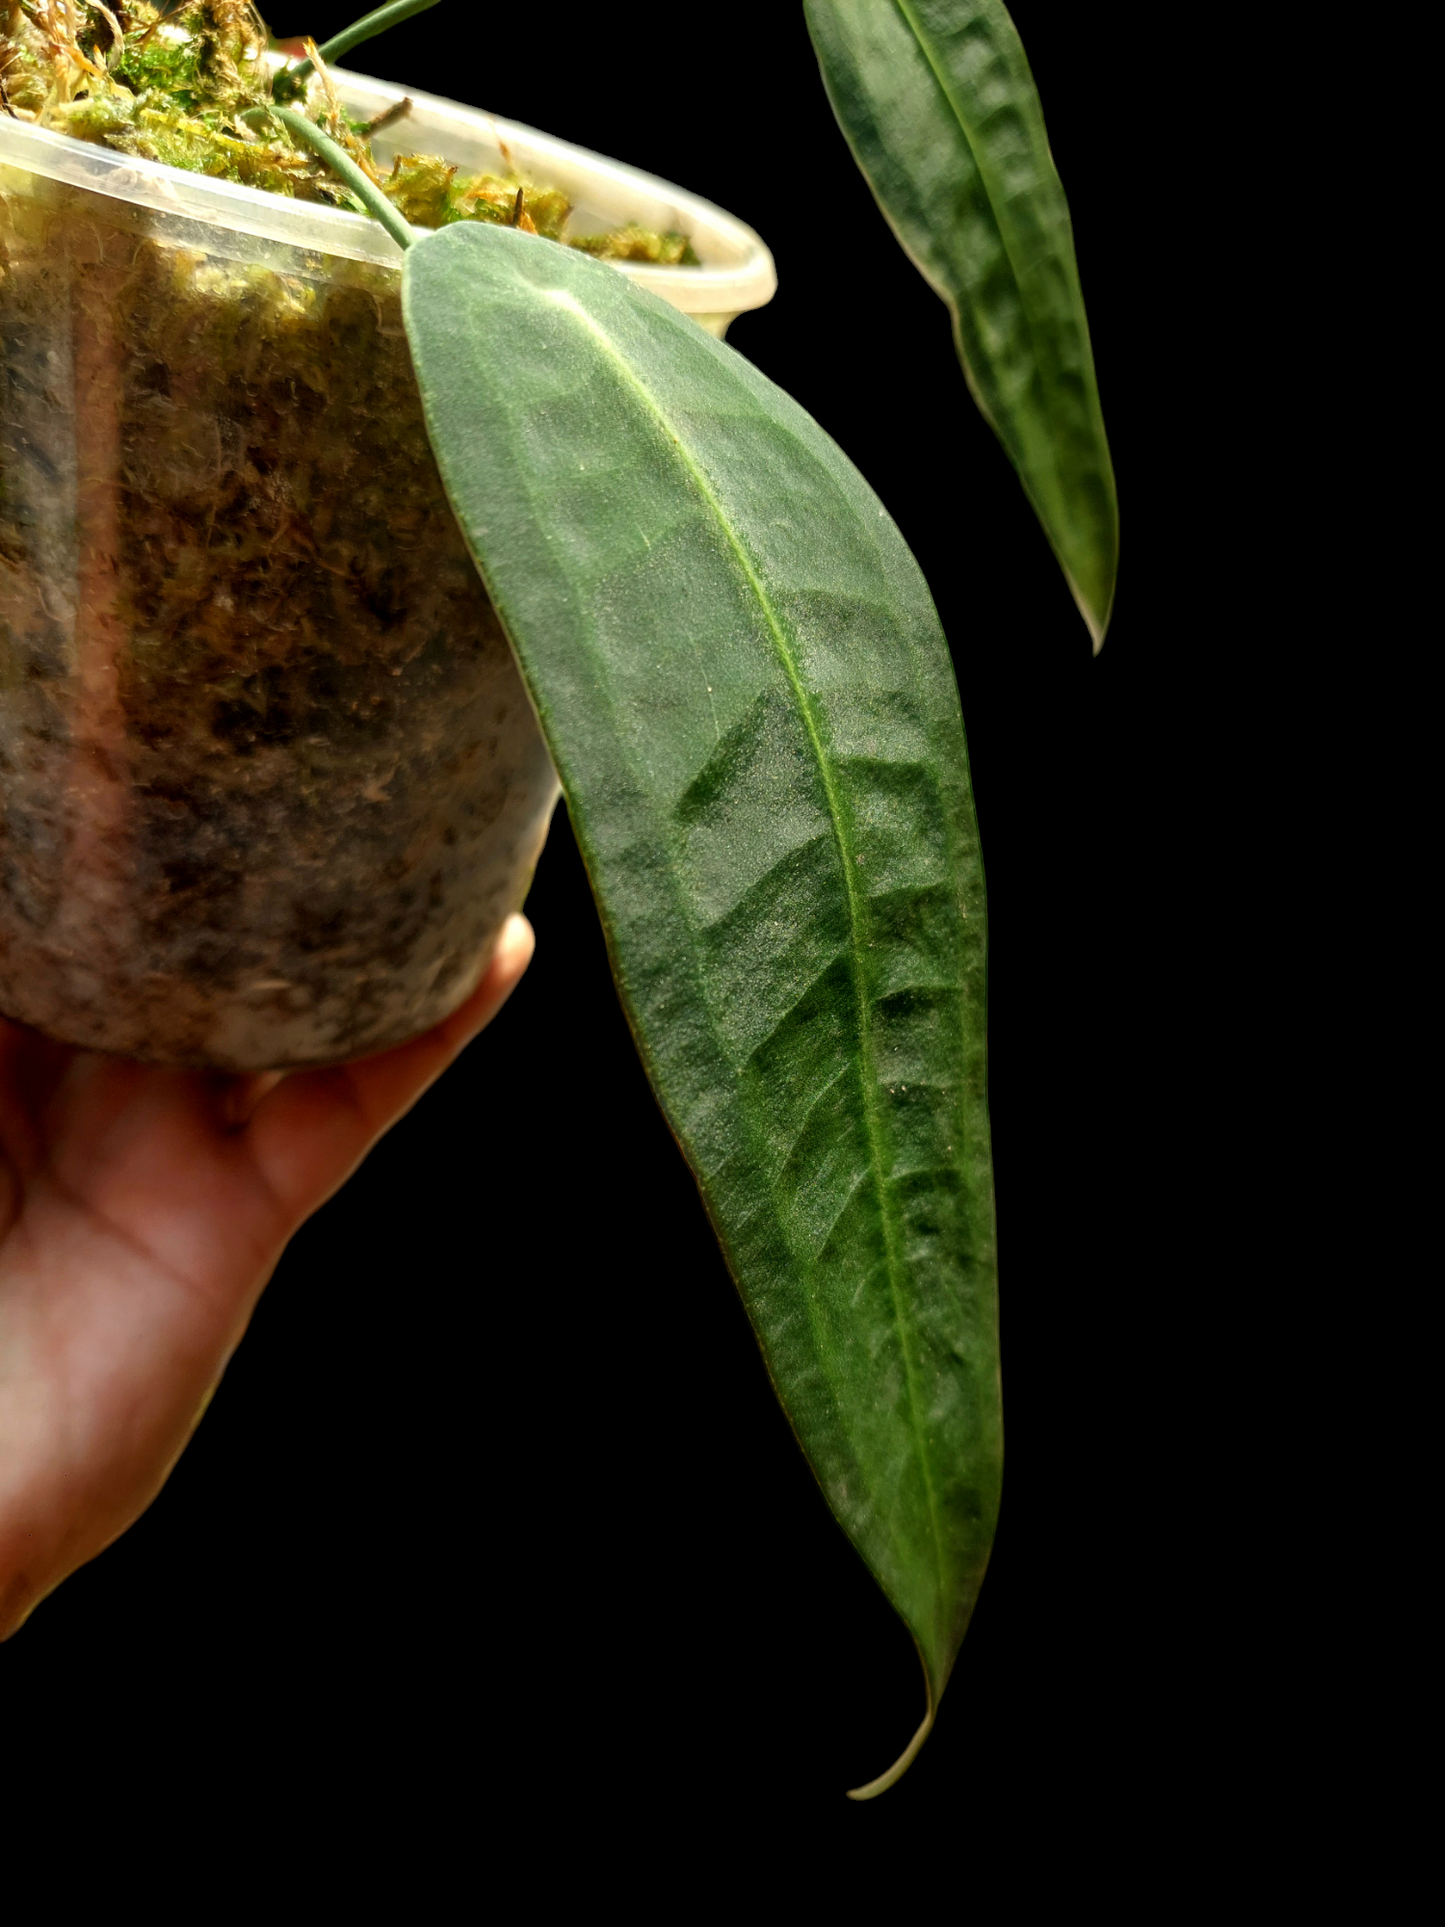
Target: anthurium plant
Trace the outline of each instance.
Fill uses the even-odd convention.
[[[608,255],[686,262],[685,238],[630,233],[568,248],[544,191],[462,180],[416,156],[384,180],[327,87],[327,62],[436,0],[398,0],[257,86],[201,48],[233,98],[196,83],[180,108],[155,63],[157,8],[142,33],[118,9],[78,4],[86,27],[64,72],[45,70],[45,48],[66,39],[59,0],[14,0],[7,102],[77,133],[371,212],[404,250],[402,312],[431,445],[452,509],[515,655],[564,789],[605,932],[617,987],[654,1089],[697,1182],[782,1404],[832,1511],[909,1629],[924,1665],[926,1713],[904,1755],[852,1798],[876,1796],[905,1772],[929,1732],[983,1583],[999,1507],[1002,1461],[995,1229],[987,1099],[985,890],[962,718],[950,655],[926,582],[884,506],[826,432],[744,358],[605,264]],[[1117,507],[1066,203],[1022,45],[1001,0],[803,0],[824,79],[843,132],[899,240],[951,309],[964,378],[1014,464],[1098,648],[1109,625],[1117,566]],[[222,37],[248,9],[200,0],[200,25]]]

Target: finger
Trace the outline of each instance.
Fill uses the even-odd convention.
[[[13,1162],[21,1180],[30,1176],[43,1157],[39,1124],[40,1114],[76,1056],[73,1048],[56,1043],[33,1030],[0,1018],[0,1145]]]
[[[228,1081],[219,1098],[219,1112],[223,1126],[230,1130],[240,1130],[248,1123],[261,1103],[282,1081],[285,1072],[274,1071],[258,1074],[238,1076]]]
[[[502,929],[493,958],[472,996],[458,1010],[426,1034],[392,1050],[351,1064],[292,1074],[260,1102],[244,1134],[257,1173],[295,1223],[319,1207],[343,1183],[381,1135],[403,1115],[499,1011],[523,975],[535,950],[535,934],[524,916],[513,915]]]
[[[3,1143],[0,1143],[0,1243],[8,1236],[19,1214],[22,1194],[19,1177],[6,1152]]]

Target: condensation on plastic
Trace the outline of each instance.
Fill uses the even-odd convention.
[[[470,994],[506,916],[523,901],[559,790],[501,627],[462,544],[427,443],[399,311],[400,249],[369,219],[128,158],[0,116],[0,1011],[64,1041],[161,1062],[245,1070],[341,1060],[388,1046],[433,1024]],[[509,123],[413,93],[413,112],[376,149],[441,152],[468,170],[514,171],[568,193],[579,233],[630,222],[691,233],[701,269],[618,265],[714,332],[772,296],[773,262],[752,230],[665,183]],[[347,106],[371,118],[403,97],[401,89],[338,72]]]

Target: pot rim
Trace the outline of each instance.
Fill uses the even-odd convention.
[[[631,220],[653,229],[688,231],[703,265],[693,268],[626,262],[608,262],[685,313],[721,319],[767,304],[777,287],[773,256],[755,231],[717,206],[644,171],[487,112],[335,67],[329,72],[346,105],[371,117],[408,97],[414,105],[410,117],[375,142],[379,158],[400,151],[435,151],[475,171],[508,166],[561,190],[592,220],[615,226]],[[312,251],[399,268],[403,250],[372,217],[284,196],[120,153],[0,114],[0,168],[11,167],[156,211]]]

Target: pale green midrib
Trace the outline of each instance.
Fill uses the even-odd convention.
[[[908,0],[893,0],[894,5],[915,39],[955,119],[961,136],[985,186],[997,233],[1006,258],[1028,334],[1035,367],[1042,368],[1030,305],[1023,295],[1023,285],[1006,224],[1000,213],[1001,198],[992,168],[987,165],[971,135],[963,109],[956,97],[945,69],[941,65]],[[1050,439],[1046,437],[1046,447],[1057,475],[1058,461]],[[1034,507],[1047,526],[1048,520],[1036,502]],[[1033,499],[1034,491],[1023,477],[1027,494]],[[1011,433],[1018,432],[1010,422]],[[1036,452],[1029,449],[1030,460]],[[1020,436],[1021,446],[1028,446]]]
[[[911,1422],[926,1493],[939,1590],[946,1586],[946,1568],[935,1490],[921,1428],[914,1365],[905,1333],[910,1329],[899,1298],[900,1267],[881,1146],[881,1127],[874,1096],[878,1083],[870,1022],[857,960],[863,932],[849,841],[812,705],[799,676],[781,622],[748,553],[705,474],[671,424],[665,412],[603,330],[575,299],[569,303],[678,450],[678,457],[719,524],[758,603],[775,648],[799,705],[823,785],[840,857],[854,942],[849,948],[849,964],[866,1073],[862,1081],[864,1117],[882,1216],[891,1302],[903,1356]]]
[[[624,1008],[628,1016],[629,1027],[650,1081],[661,1091],[666,1082],[664,1066],[659,1062],[644,1029],[634,1022],[624,997]],[[700,1192],[709,1221],[723,1253],[735,1275],[740,1275],[740,1267],[732,1264],[730,1256],[732,1242],[729,1229],[716,1205],[709,1183],[700,1181]],[[610,961],[620,986],[624,983],[626,974],[623,960],[614,943],[615,933],[612,915],[601,893],[594,889]],[[799,1440],[800,1448],[807,1451],[792,1415],[789,1411],[783,1388],[765,1345],[762,1354],[770,1382],[787,1419]],[[805,1303],[806,1316],[816,1355],[822,1360],[825,1354],[818,1323],[816,1308],[810,1298]],[[489,579],[481,557],[473,550],[474,560],[499,611],[504,617],[509,600]],[[579,844],[590,881],[592,866],[588,860],[591,842],[585,817],[576,824]],[[677,914],[684,924],[696,930],[696,926],[679,897],[674,883],[673,898]],[[602,701],[607,704],[609,711],[615,713],[615,704],[604,682],[599,692]],[[545,717],[548,707],[541,699],[541,692],[535,692],[534,697],[540,714]],[[701,1002],[707,1008],[709,1000],[706,990],[699,980],[698,991]],[[864,1551],[863,1555],[882,1585],[883,1575]],[[536,502],[536,491],[524,481],[528,501]],[[623,742],[624,731],[614,722],[614,733],[619,744]],[[448,465],[438,453],[438,462],[445,476]],[[560,768],[566,759],[559,754],[556,758]],[[605,336],[599,336],[606,346],[611,350]],[[850,1456],[857,1462],[850,1444]],[[750,1135],[757,1136],[749,1123]],[[579,305],[576,311],[579,315],[584,314]],[[766,1169],[765,1161],[760,1158],[759,1163]],[[540,522],[540,516],[534,516],[534,520]],[[472,539],[467,535],[469,548]],[[726,1057],[720,1049],[718,1055]],[[646,400],[651,399],[642,391]]]

